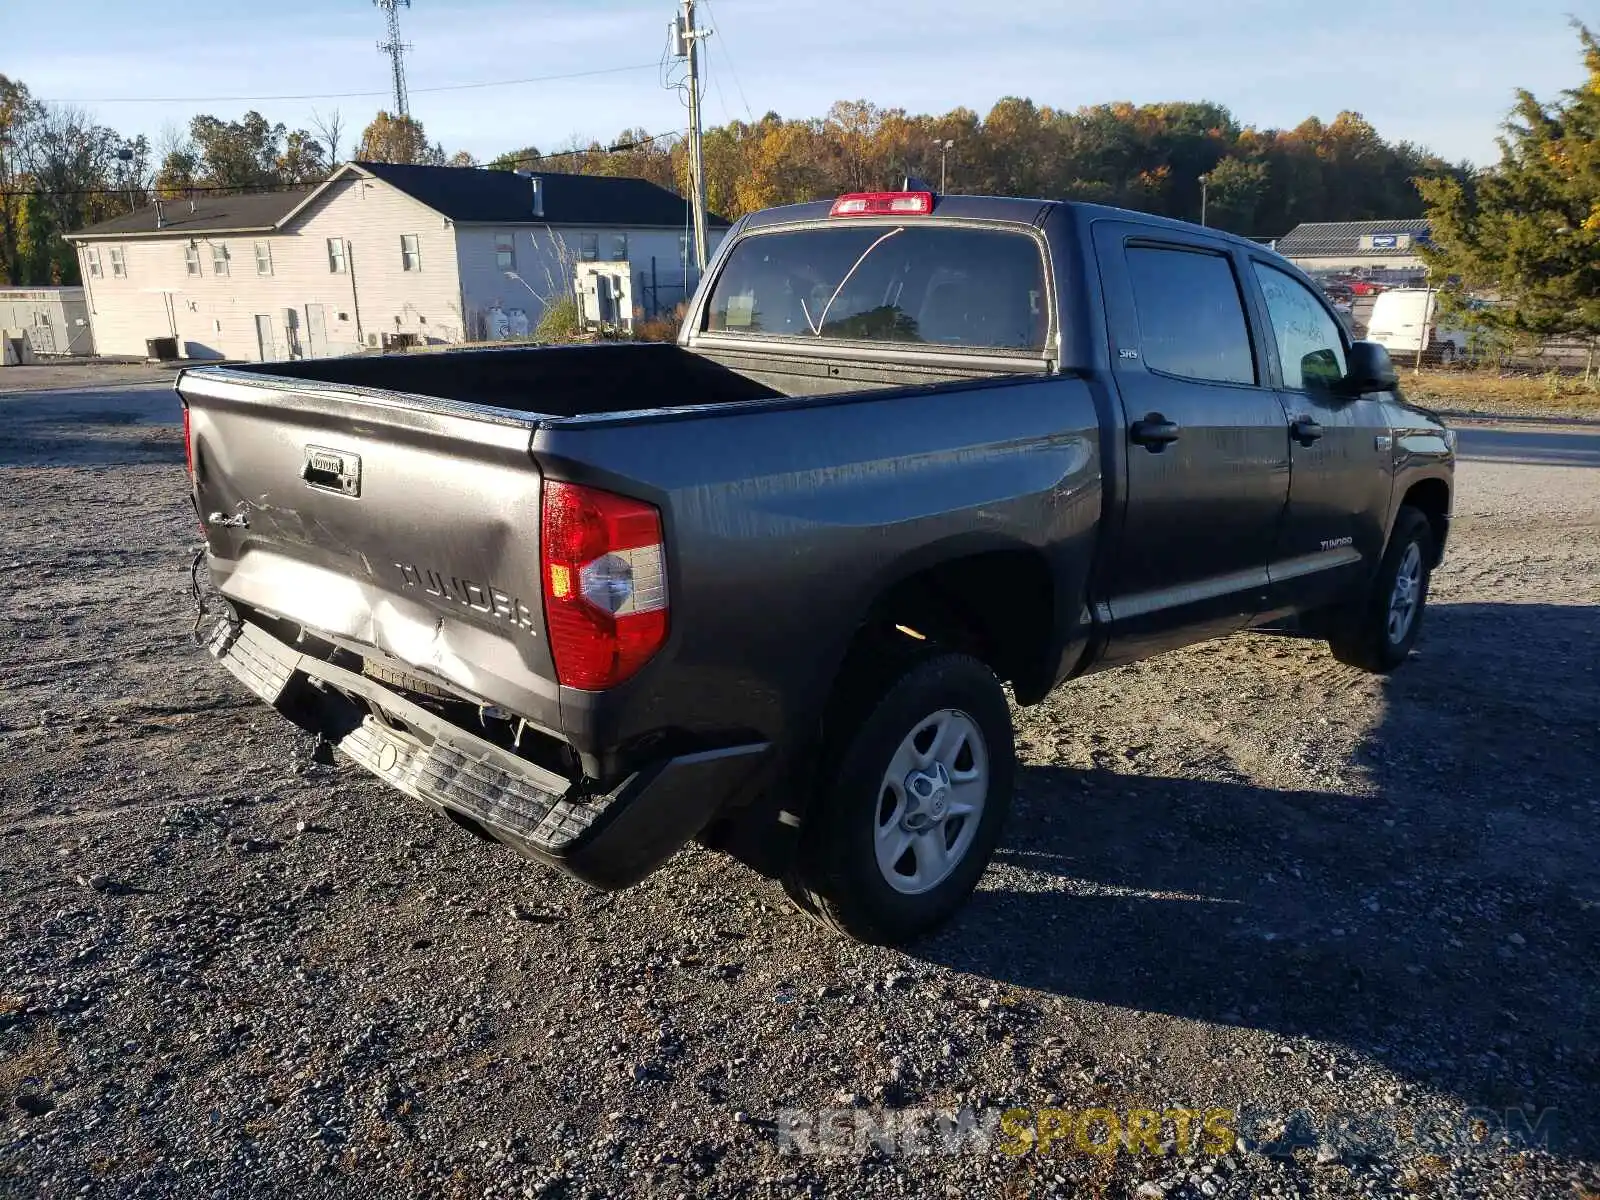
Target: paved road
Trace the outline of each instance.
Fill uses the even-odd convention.
[[[1600,467],[1600,426],[1564,426],[1549,424],[1519,424],[1501,425],[1458,425],[1458,451],[1462,459],[1552,466]]]
[[[103,421],[111,414],[115,414],[115,423],[162,424],[180,422],[180,412],[177,397],[169,381],[159,381],[126,386],[49,390],[6,390],[4,377],[0,377],[0,425],[45,423],[56,424],[66,421]]]
[[[127,387],[9,393],[0,388],[0,426],[56,426],[81,422],[106,423],[109,416],[117,424],[176,424],[180,418],[176,397],[168,383],[159,382]],[[1501,425],[1459,424],[1459,450],[1463,459],[1547,466],[1600,467],[1600,426],[1559,425],[1550,423],[1511,422]]]

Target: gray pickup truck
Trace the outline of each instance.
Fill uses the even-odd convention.
[[[495,349],[193,369],[179,377],[192,493],[225,614],[208,637],[211,652],[262,700],[387,782],[473,830],[604,889],[631,885],[695,839],[784,882],[800,909],[857,939],[902,941],[945,920],[972,891],[1000,836],[1016,772],[1008,699],[1032,705],[1065,680],[1197,641],[1295,617],[1347,664],[1388,672],[1410,653],[1450,522],[1455,438],[1435,417],[1403,401],[1383,348],[1352,340],[1307,277],[1267,248],[1215,231],[1101,206],[945,195],[909,188],[754,213],[732,228],[689,306],[678,343]]]

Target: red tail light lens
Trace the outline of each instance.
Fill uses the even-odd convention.
[[[840,197],[833,204],[830,211],[831,217],[878,215],[927,215],[932,212],[934,199],[932,192],[892,192],[848,194]]]
[[[192,480],[194,474],[193,451],[192,447],[190,414],[189,405],[185,401],[181,404],[182,414],[182,431],[186,471]]]
[[[558,680],[563,686],[596,691],[619,684],[637,672],[664,644],[668,628],[668,603],[664,548],[659,512],[651,505],[597,489],[569,483],[546,481],[543,488],[541,546],[543,596],[546,624]]]

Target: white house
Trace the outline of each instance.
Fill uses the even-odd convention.
[[[512,336],[536,327],[549,299],[570,294],[570,263],[586,259],[628,262],[636,304],[649,314],[670,308],[685,296],[686,201],[642,179],[353,162],[311,189],[163,202],[68,235],[78,252],[97,354],[144,356],[150,339],[172,338],[183,357],[258,360],[335,355],[383,345],[394,334],[433,344]],[[727,225],[714,219],[716,237]]]

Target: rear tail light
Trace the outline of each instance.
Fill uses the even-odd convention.
[[[840,197],[833,204],[830,211],[831,217],[875,215],[927,215],[932,212],[934,199],[932,192],[918,191],[914,192],[889,192],[848,194]]]
[[[194,473],[193,453],[191,437],[191,430],[190,411],[187,402],[182,402],[181,406],[182,412],[182,431],[186,471],[192,481]]]
[[[651,505],[594,488],[563,482],[545,481],[542,504],[541,553],[546,624],[558,681],[564,686],[593,691],[617,685],[637,672],[664,644],[668,627],[668,602],[663,539],[659,511]]]

